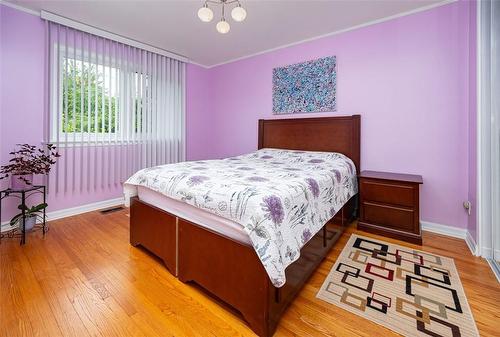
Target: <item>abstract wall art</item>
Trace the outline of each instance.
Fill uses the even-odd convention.
[[[273,114],[280,114],[303,113],[312,112],[329,112],[336,111],[336,90],[337,68],[336,57],[332,56],[273,69]]]

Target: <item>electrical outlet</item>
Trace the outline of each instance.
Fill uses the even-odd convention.
[[[463,204],[463,206],[466,210],[469,216],[471,215],[471,208],[472,206],[470,201],[464,201]]]

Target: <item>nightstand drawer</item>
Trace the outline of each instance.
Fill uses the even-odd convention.
[[[415,210],[402,207],[385,205],[369,202],[363,202],[361,206],[362,221],[390,228],[417,233],[419,228],[414,224],[415,215]]]
[[[415,188],[413,185],[405,184],[400,184],[392,182],[388,182],[369,180],[363,179],[361,182],[361,191],[364,200],[374,201],[382,203],[399,205],[411,207],[415,206]]]

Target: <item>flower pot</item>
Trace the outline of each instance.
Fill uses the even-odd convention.
[[[36,215],[32,215],[30,216],[26,216],[25,221],[25,232],[32,230],[36,223]],[[23,217],[19,218],[17,222],[19,230],[22,231],[22,218]]]
[[[26,189],[32,186],[33,180],[33,174],[26,174],[24,175],[12,175],[10,181],[11,185],[11,189],[17,190],[21,190]]]

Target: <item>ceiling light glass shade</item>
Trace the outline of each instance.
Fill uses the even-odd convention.
[[[238,22],[240,22],[244,21],[247,15],[247,13],[245,9],[239,5],[238,6],[233,8],[231,12],[231,15],[234,20]]]
[[[228,33],[230,30],[230,24],[223,19],[221,21],[217,23],[216,28],[219,33],[224,34]]]
[[[201,21],[206,22],[210,22],[213,18],[214,15],[212,10],[206,5],[203,6],[203,7],[198,10],[198,16]]]

